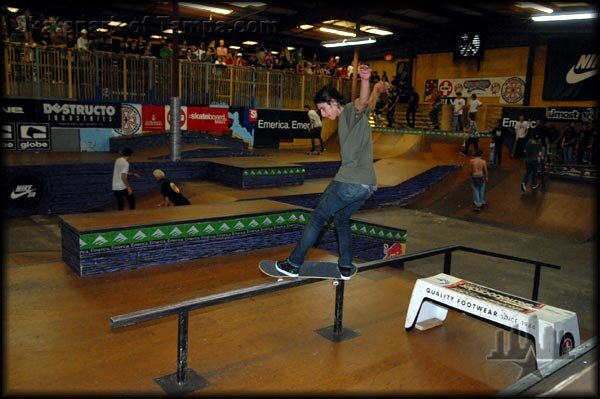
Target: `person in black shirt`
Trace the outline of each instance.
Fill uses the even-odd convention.
[[[165,174],[161,169],[157,169],[152,172],[155,178],[161,185],[161,194],[163,198],[163,201],[157,205],[158,207],[167,206],[176,206],[191,205],[190,201],[182,195],[180,190],[178,186],[173,182],[165,178]]]
[[[509,127],[502,126],[502,119],[499,119],[497,126],[492,129],[492,141],[493,147],[490,152],[490,159],[489,163],[491,164],[500,166],[502,159],[502,149],[504,141],[504,138],[509,136],[511,132]]]
[[[388,127],[393,127],[394,123],[394,117],[395,113],[396,105],[399,101],[400,97],[400,92],[398,87],[392,86],[391,90],[388,96],[387,119]]]
[[[416,91],[415,92],[412,86],[407,90],[409,91],[408,96],[408,105],[406,115],[406,119],[408,127],[413,128],[415,127],[415,119],[418,106],[420,100],[419,95]]]

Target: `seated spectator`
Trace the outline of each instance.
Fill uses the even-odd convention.
[[[228,65],[233,65],[234,63],[233,57],[231,53],[227,53],[225,59],[225,64]]]
[[[227,47],[225,47],[225,43],[224,39],[220,39],[219,41],[219,45],[216,49],[216,56],[219,57],[223,57],[223,59],[227,59],[226,58],[228,51]]]

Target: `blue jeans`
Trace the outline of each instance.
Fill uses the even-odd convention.
[[[485,180],[483,176],[472,176],[472,180],[473,200],[474,205],[479,208],[483,205],[484,201],[485,187]]]
[[[352,263],[352,241],[350,225],[350,216],[359,209],[372,194],[374,190],[359,184],[342,183],[334,180],[328,186],[321,196],[318,204],[312,213],[309,221],[303,231],[301,239],[292,252],[288,259],[291,264],[297,267],[301,266],[309,249],[316,243],[322,229],[331,216],[334,216],[334,223],[338,238],[338,250],[339,254],[338,265],[342,267],[350,267]]]
[[[453,114],[453,127],[455,131],[462,131],[463,129],[463,118],[462,114],[456,115],[458,114]]]

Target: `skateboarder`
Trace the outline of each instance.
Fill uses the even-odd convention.
[[[322,116],[333,121],[339,118],[338,126],[341,160],[341,166],[332,182],[326,188],[303,231],[301,239],[287,259],[276,262],[276,269],[283,274],[294,277],[299,275],[299,269],[303,265],[307,252],[316,242],[321,230],[330,217],[334,215],[334,224],[337,232],[339,253],[338,266],[342,279],[350,279],[352,272],[352,249],[350,223],[350,218],[377,189],[376,177],[373,165],[373,158],[371,128],[369,124],[369,114],[385,87],[383,82],[376,82],[371,93],[369,86],[371,68],[363,63],[358,70],[360,81],[360,96],[350,103],[332,86],[325,86],[315,94],[314,101]]]

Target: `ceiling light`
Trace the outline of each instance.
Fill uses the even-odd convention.
[[[234,6],[242,8],[251,7],[261,7],[266,5],[266,3],[258,2],[230,2],[227,4],[230,4]]]
[[[172,28],[168,28],[170,29],[163,30],[163,33],[169,34],[173,34],[173,30]],[[179,30],[178,29],[177,33],[183,33],[183,31]]]
[[[360,30],[371,34],[376,34],[382,36],[389,35],[393,35],[393,32],[384,30],[378,28],[372,27],[367,27],[365,28]]]
[[[123,23],[124,22],[118,21],[109,21],[108,24],[110,26],[120,27]]]
[[[258,42],[252,41],[246,41],[242,42],[242,44],[249,45],[254,45],[258,44]]]
[[[289,47],[288,45],[287,50],[292,51],[290,50],[294,50],[297,48],[293,47]]]
[[[240,46],[232,45],[230,45],[229,48],[232,49],[240,49]]]
[[[577,13],[563,14],[559,14],[536,16],[532,16],[531,19],[537,22],[558,21],[572,20],[591,19],[598,18],[598,14],[591,12],[584,13]]]
[[[321,43],[324,47],[330,48],[335,47],[352,46],[356,45],[371,44],[377,41],[371,37],[358,37],[354,38],[337,40],[325,41]]]
[[[17,13],[19,10],[19,8],[15,7],[7,7],[7,10],[12,13]]]
[[[99,32],[107,32],[109,31],[105,28],[98,28],[94,31]]]
[[[305,30],[313,28],[315,26],[308,24],[303,24],[299,26],[299,28]]]
[[[522,2],[514,4],[518,7],[523,8],[529,8],[537,10],[543,12],[548,13],[552,13],[555,11],[552,9],[535,3],[529,2]]]
[[[158,35],[151,35],[150,38],[155,39],[163,39],[163,37]]]
[[[356,35],[355,33],[351,33],[344,31],[328,28],[324,27],[320,27],[319,30],[325,32],[334,34],[342,36],[352,37],[356,37]]]
[[[178,5],[182,6],[201,10],[224,15],[227,15],[233,12],[233,10],[209,6],[198,4],[183,2],[182,2]]]

